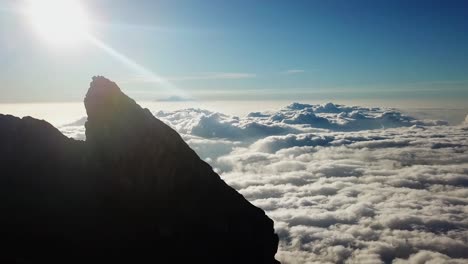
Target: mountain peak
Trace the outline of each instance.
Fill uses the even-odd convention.
[[[122,98],[127,96],[125,96],[115,82],[113,82],[106,78],[102,76],[94,76],[91,83],[85,98],[84,101],[85,106],[89,119],[96,117],[107,114],[117,106],[122,103]],[[126,100],[132,100],[127,97]]]
[[[86,124],[86,135],[87,141],[101,143],[109,141],[112,138],[117,139],[124,134],[128,134],[134,128],[131,124],[141,119],[143,109],[132,99],[123,93],[116,83],[102,76],[94,76],[91,83],[85,98],[84,103],[88,117]],[[151,114],[147,109],[143,114],[147,116]]]
[[[0,179],[0,206],[8,217],[0,219],[0,233],[9,246],[5,250],[8,254],[0,256],[0,262],[13,262],[19,258],[31,264],[37,262],[62,263],[64,258],[71,263],[80,263],[89,261],[138,263],[144,262],[179,263],[278,263],[274,258],[278,244],[278,237],[274,232],[273,223],[260,208],[254,206],[235,190],[226,184],[184,141],[177,132],[153,116],[149,110],[141,108],[134,100],[125,95],[115,83],[101,76],[95,76],[84,101],[88,117],[86,124],[86,142],[68,139],[46,122],[0,116],[1,147],[0,156],[6,160]]]

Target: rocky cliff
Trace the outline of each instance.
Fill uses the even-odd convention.
[[[141,108],[135,101],[123,94],[116,84],[102,77],[94,77],[85,99],[85,105],[88,117],[86,124],[86,141],[78,141],[65,137],[55,128],[46,122],[27,117],[21,118],[0,114],[0,204],[2,212],[0,216],[0,239],[3,245],[0,251],[0,262],[37,263],[81,263],[96,260],[106,263],[277,263],[274,257],[278,244],[278,238],[273,229],[273,223],[262,210],[254,206],[222,180],[183,140],[178,133],[153,116],[149,110]]]

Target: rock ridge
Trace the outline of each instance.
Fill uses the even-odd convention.
[[[121,91],[117,84],[101,76],[94,76],[84,101],[88,117],[86,124],[86,141],[77,141],[66,137],[47,122],[27,117],[21,119],[7,115],[0,115],[0,158],[1,162],[0,191],[0,204],[3,210],[0,220],[0,230],[5,247],[0,259],[4,262],[37,263],[45,262],[54,263],[75,263],[92,260],[108,262],[201,263],[280,263],[275,260],[279,237],[274,233],[273,223],[262,210],[254,206],[221,179],[184,141],[177,132],[153,116],[148,109],[144,109]]]

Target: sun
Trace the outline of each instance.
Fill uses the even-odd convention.
[[[45,40],[51,43],[59,45],[74,45],[85,40],[89,34],[90,26],[90,22],[83,6],[78,0],[27,0],[26,5],[25,12],[33,27],[38,34]]]

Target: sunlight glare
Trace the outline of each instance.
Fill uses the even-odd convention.
[[[89,19],[83,7],[79,1],[75,0],[27,0],[26,13],[30,21],[34,28],[44,40],[57,45],[74,45],[84,40],[89,33]]]

